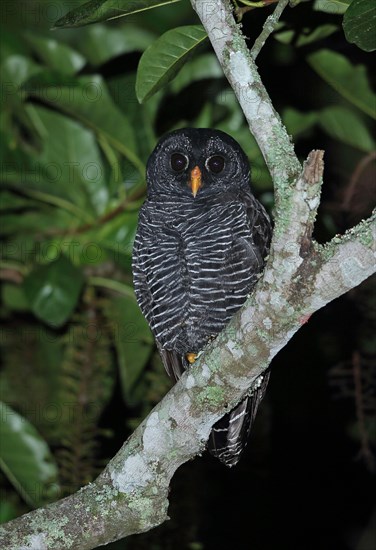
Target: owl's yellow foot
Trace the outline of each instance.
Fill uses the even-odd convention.
[[[191,364],[193,364],[195,361],[197,357],[197,354],[193,353],[187,353],[186,356],[187,361]]]

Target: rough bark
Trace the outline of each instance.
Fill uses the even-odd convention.
[[[362,222],[342,236],[336,236],[327,245],[319,245],[312,240],[312,231],[319,201],[323,172],[323,151],[312,151],[302,168],[295,154],[289,137],[273,107],[259,76],[254,61],[232,16],[229,2],[222,0],[210,1],[192,0],[192,4],[202,21],[225,73],[236,94],[273,177],[276,194],[275,227],[270,255],[266,268],[254,291],[245,304],[215,341],[209,344],[197,362],[181,379],[134,432],[97,480],[73,495],[8,523],[0,529],[0,547],[8,550],[87,549],[133,534],[149,530],[167,519],[169,484],[174,473],[179,466],[203,451],[213,424],[251,390],[253,382],[269,365],[272,359],[314,312],[332,300],[356,286],[376,271],[376,214]]]

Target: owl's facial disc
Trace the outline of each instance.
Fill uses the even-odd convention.
[[[193,197],[195,198],[197,194],[198,191],[202,185],[202,174],[200,168],[196,165],[191,171],[190,176],[189,185],[192,191]]]
[[[148,197],[158,197],[168,195],[175,196],[177,201],[181,198],[192,200],[197,203],[210,197],[217,196],[224,192],[236,194],[243,189],[249,189],[249,164],[246,155],[233,138],[218,130],[194,128],[185,128],[171,133],[162,138],[150,156],[147,166]]]

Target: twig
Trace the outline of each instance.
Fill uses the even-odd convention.
[[[270,35],[275,29],[282,13],[287,5],[289,4],[289,0],[279,0],[277,5],[272,14],[268,16],[263,26],[263,30],[255,41],[250,53],[251,57],[255,60],[260,52],[265,43],[267,39]]]
[[[346,211],[350,208],[350,204],[355,192],[356,188],[358,182],[360,177],[367,166],[374,160],[376,160],[376,151],[371,151],[360,160],[352,174],[349,184],[346,190],[344,198],[342,204],[342,209]]]
[[[234,0],[234,3],[236,7],[234,11],[236,18],[239,23],[242,19],[244,14],[257,8],[262,8],[278,2],[278,0],[264,0],[257,2],[248,2],[241,0],[243,4],[247,5],[243,7],[239,7],[236,1]]]
[[[102,226],[118,216],[120,214],[128,209],[132,206],[133,209],[139,208],[141,204],[137,202],[145,193],[145,186],[142,186],[134,191],[130,196],[126,198],[112,210],[103,215],[95,221],[78,226],[66,229],[54,228],[48,229],[37,234],[37,238],[39,239],[47,237],[64,235],[65,236],[76,235],[84,233]]]
[[[23,280],[23,275],[18,271],[11,269],[0,269],[0,280],[8,281],[13,283],[16,284],[21,284]]]

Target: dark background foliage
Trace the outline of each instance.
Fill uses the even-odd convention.
[[[49,30],[66,12],[83,3],[76,0],[2,0],[1,5],[1,234],[2,350],[0,432],[0,517],[2,522],[72,492],[95,478],[132,430],[169,389],[169,382],[153,346],[152,338],[134,300],[130,263],[138,210],[145,194],[144,165],[159,136],[174,128],[188,126],[215,127],[228,132],[239,141],[251,158],[253,191],[272,213],[273,186],[256,144],[250,136],[242,114],[207,41],[197,46],[175,78],[163,76],[158,91],[140,105],[135,93],[136,73],[142,52],[167,30],[199,23],[188,2],[183,1],[116,20],[78,28]],[[154,530],[108,546],[114,549],[298,549],[373,550],[376,516],[372,488],[374,469],[374,376],[376,315],[374,280],[369,280],[314,315],[273,362],[269,390],[260,411],[248,447],[239,466],[229,471],[206,454],[183,466],[173,479],[170,497],[170,521]],[[342,27],[342,15],[319,2],[307,2],[285,11],[277,33],[270,39],[257,60],[262,78],[294,141],[302,161],[312,148],[325,149],[325,180],[315,237],[322,243],[369,215],[375,200],[375,142],[371,134],[375,100],[371,55],[346,40]],[[251,46],[272,7],[244,13],[243,28]],[[137,92],[141,98],[146,72],[140,64]]]

